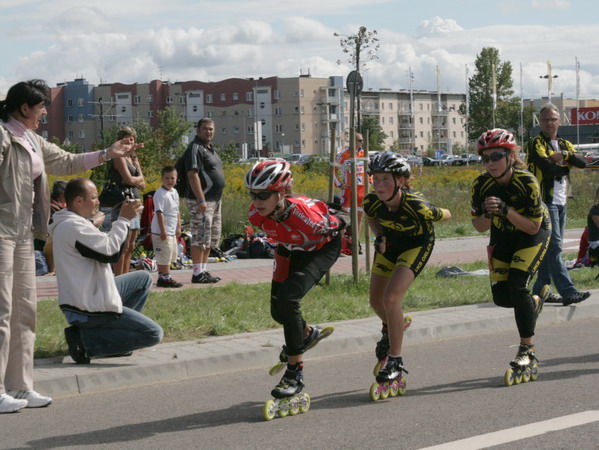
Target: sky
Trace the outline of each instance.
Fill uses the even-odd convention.
[[[409,70],[413,73],[413,89],[458,93],[466,91],[466,77],[474,75],[476,58],[484,47],[496,47],[500,52],[500,60],[512,63],[515,94],[529,99],[548,95],[547,73],[549,60],[553,77],[552,96],[576,97],[576,57],[580,65],[580,98],[599,98],[599,25],[596,0],[294,0],[104,0],[100,1],[74,0],[0,0],[0,28],[3,34],[0,64],[0,95],[17,82],[33,78],[45,79],[50,86],[83,77],[90,83],[145,83],[157,79],[170,82],[195,80],[210,82],[229,78],[294,77],[309,73],[314,77],[345,76],[353,69],[334,34],[353,35],[364,25],[370,32],[376,30],[379,41],[378,58],[368,61],[361,70],[365,89],[409,89]]]

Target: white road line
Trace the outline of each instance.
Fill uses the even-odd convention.
[[[544,421],[516,427],[442,444],[421,449],[422,450],[472,450],[481,449],[516,441],[551,432],[599,421],[599,410],[592,410],[556,418]]]

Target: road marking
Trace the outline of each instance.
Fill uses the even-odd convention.
[[[592,410],[556,418],[544,421],[516,427],[455,441],[425,448],[420,450],[472,450],[481,449],[503,444],[525,439],[547,433],[599,421],[599,410]]]

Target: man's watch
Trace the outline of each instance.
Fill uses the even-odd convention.
[[[108,154],[107,149],[103,149],[102,151],[101,149],[101,153],[102,159],[106,162],[110,160],[110,158],[108,156]]]

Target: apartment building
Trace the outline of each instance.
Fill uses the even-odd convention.
[[[240,157],[260,155],[301,153],[328,155],[330,150],[332,129],[337,137],[333,148],[341,148],[343,131],[343,81],[341,77],[313,78],[308,74],[292,78],[275,77],[252,79],[229,79],[216,82],[189,81],[172,83],[155,80],[149,83],[89,85],[83,78],[60,84],[52,90],[52,103],[48,109],[47,120],[40,127],[41,134],[47,138],[55,136],[62,142],[78,145],[82,151],[88,151],[100,140],[104,129],[141,120],[148,122],[151,127],[158,127],[158,111],[172,106],[187,120],[195,124],[201,117],[212,117],[215,122],[215,143],[220,146],[233,145],[238,149]],[[195,131],[190,129],[189,139],[193,138]]]
[[[363,91],[361,96],[360,113],[362,118],[374,117],[378,120],[382,130],[388,136],[384,141],[384,147],[401,153],[422,155],[429,151],[442,151],[447,154],[452,154],[454,146],[458,144],[464,148],[468,142],[465,127],[465,118],[459,114],[459,107],[465,100],[465,94],[449,93],[442,94],[430,91],[393,91],[389,89]],[[345,99],[346,123],[349,123],[349,108],[350,96],[346,93]]]

